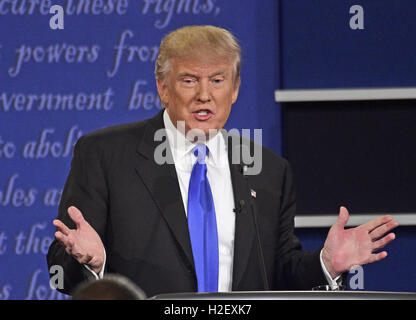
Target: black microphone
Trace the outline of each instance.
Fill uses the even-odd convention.
[[[241,200],[237,203],[236,208],[233,209],[233,213],[234,212],[237,214],[241,214],[243,209],[245,205],[245,201],[243,200]]]
[[[249,194],[251,211],[252,212],[257,242],[257,251],[261,266],[261,274],[263,282],[264,288],[266,291],[270,290],[269,284],[268,282],[267,275],[262,247],[259,232],[260,234],[257,219],[257,213],[252,196]],[[245,164],[240,160],[240,172],[244,177],[246,182],[247,190],[250,190],[249,186],[246,171],[247,173],[248,168],[254,167],[254,161],[250,164]],[[240,200],[235,209],[234,212],[241,213],[244,206],[245,206],[245,200]],[[233,141],[229,135],[228,139],[229,143]],[[240,158],[241,160],[241,148],[237,149],[240,153]],[[236,150],[234,145],[234,152]],[[232,150],[230,147],[229,152]]]
[[[261,267],[261,274],[265,291],[269,291],[270,290],[265,263],[263,251],[260,237],[260,233],[257,218],[257,212],[255,204],[252,195],[249,196],[250,200],[250,205],[253,218],[253,221],[255,229],[257,244],[257,252]],[[246,183],[247,185],[247,189],[250,190],[248,182],[247,175],[246,176],[245,172],[247,169],[247,167],[251,167],[254,163],[252,165],[248,165],[240,164],[241,168],[241,172],[245,178]]]

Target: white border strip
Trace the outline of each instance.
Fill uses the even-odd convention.
[[[416,99],[416,87],[398,88],[384,88],[375,88],[353,89],[333,89],[289,90],[275,90],[275,102],[291,102],[324,101],[341,101],[364,100],[389,100],[412,99]]]
[[[332,226],[337,219],[339,215],[320,215],[316,216],[312,215],[295,216],[295,228],[320,227],[328,227]],[[374,213],[372,214],[350,214],[349,220],[347,224],[348,227],[357,226],[367,222],[376,217],[388,214],[386,213]],[[390,214],[394,219],[398,221],[399,226],[416,226],[416,213],[399,213],[397,214]]]

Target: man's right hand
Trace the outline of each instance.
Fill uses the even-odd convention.
[[[64,223],[59,220],[54,220],[53,223],[57,228],[55,235],[57,239],[65,248],[67,253],[73,256],[79,263],[88,265],[88,267],[98,274],[102,269],[104,262],[104,246],[99,235],[84,218],[80,210],[73,206],[68,208],[68,213],[70,217],[76,225],[76,229],[69,229]]]

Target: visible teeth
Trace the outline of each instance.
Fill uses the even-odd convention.
[[[198,111],[198,115],[202,115],[203,116],[208,114],[208,111],[202,110],[200,111]]]

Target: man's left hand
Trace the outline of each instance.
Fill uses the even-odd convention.
[[[394,220],[392,216],[388,215],[376,218],[364,224],[354,228],[344,229],[349,217],[349,213],[345,207],[341,207],[337,221],[330,229],[323,248],[322,257],[325,266],[332,278],[339,276],[343,272],[348,271],[353,267],[375,262],[384,259],[387,255],[386,251],[376,253],[374,252],[382,248],[395,239],[395,234],[391,233],[384,235],[393,229],[398,226],[398,222]]]

